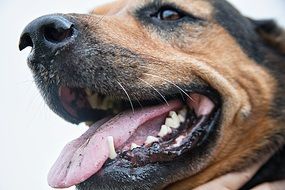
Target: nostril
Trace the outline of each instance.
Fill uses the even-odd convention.
[[[53,43],[59,43],[63,42],[68,39],[73,35],[73,25],[70,26],[70,28],[66,28],[58,27],[52,25],[48,25],[43,28],[43,35],[46,40]]]
[[[58,49],[62,47],[72,43],[76,36],[77,32],[75,25],[70,20],[63,16],[59,15],[47,15],[38,18],[33,21],[26,26],[21,36],[19,45],[19,49],[22,50],[29,46],[33,47],[32,48],[41,52],[53,50]]]
[[[23,34],[20,40],[19,47],[20,51],[21,51],[27,47],[33,47],[33,43],[32,39],[29,34],[25,33],[26,34]]]

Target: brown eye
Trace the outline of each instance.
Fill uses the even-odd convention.
[[[182,14],[174,10],[168,9],[164,9],[166,10],[161,10],[158,14],[158,18],[162,20],[169,21],[173,21],[181,19],[183,16]]]

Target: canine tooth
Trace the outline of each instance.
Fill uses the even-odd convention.
[[[117,154],[115,150],[114,144],[114,140],[112,136],[108,136],[107,139],[108,146],[109,150],[109,158],[111,159],[115,159],[117,156]]]
[[[85,89],[85,91],[88,96],[92,96],[93,93],[92,90],[88,89]]]
[[[134,148],[139,148],[140,146],[134,143],[132,143],[131,146],[131,150],[136,149]]]
[[[97,94],[93,94],[92,96],[87,97],[88,101],[93,109],[99,108],[98,107],[98,95]]]
[[[177,129],[180,125],[179,121],[175,120],[172,118],[166,118],[165,123],[165,125],[171,128]]]
[[[172,133],[172,132],[171,128],[165,125],[162,125],[159,133],[158,134],[159,137],[163,137],[167,135],[168,134]]]
[[[153,136],[148,136],[145,142],[146,146],[147,145],[151,144],[155,142],[159,142],[159,139]]]

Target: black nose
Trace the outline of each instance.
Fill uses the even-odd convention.
[[[29,46],[33,48],[38,48],[44,51],[50,49],[54,50],[69,44],[75,31],[74,24],[63,16],[55,15],[48,15],[39,18],[35,20],[28,24],[22,33],[19,45],[19,49],[22,50]]]

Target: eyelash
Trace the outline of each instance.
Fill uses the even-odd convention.
[[[170,6],[164,6],[162,7],[155,13],[151,15],[151,17],[159,19],[163,21],[170,21],[179,20],[186,16],[185,14],[184,14],[180,11],[175,8],[174,8]],[[171,20],[163,19],[163,15],[162,15],[164,11],[169,11],[175,13],[177,13],[178,18],[176,19]]]

